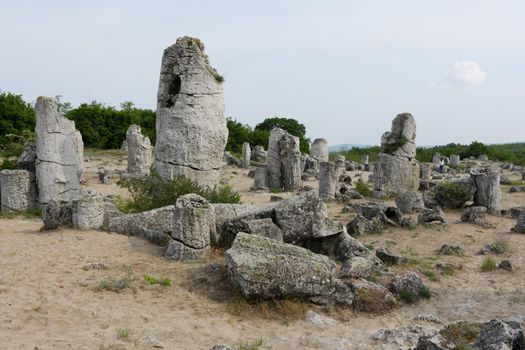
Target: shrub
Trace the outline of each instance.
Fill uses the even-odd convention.
[[[436,200],[441,206],[445,208],[456,209],[463,207],[465,203],[471,199],[471,194],[470,189],[466,185],[456,182],[452,182],[444,181],[435,187]]]
[[[122,187],[128,189],[132,198],[131,201],[125,202],[118,204],[120,209],[125,212],[140,212],[175,204],[177,198],[183,195],[193,193],[199,195],[213,203],[240,203],[240,195],[232,190],[230,186],[217,187],[213,189],[206,188],[193,181],[182,176],[177,176],[170,180],[162,177],[155,172],[153,172],[147,176],[137,179],[131,179],[119,180],[118,184]]]
[[[508,245],[508,241],[507,241],[503,239],[499,239],[495,241],[490,245],[490,251],[498,254],[502,254],[508,251],[509,246]]]
[[[481,267],[481,271],[483,272],[487,272],[494,271],[497,267],[495,260],[491,257],[489,256],[484,259]]]
[[[98,290],[102,290],[103,289],[115,292],[120,292],[125,289],[129,288],[132,289],[131,284],[135,281],[135,277],[132,274],[131,268],[127,267],[125,275],[117,277],[106,277],[99,283]]]
[[[421,290],[419,292],[419,296],[423,298],[428,299],[431,297],[431,293],[430,289],[426,286],[423,286]]]
[[[360,178],[356,183],[356,185],[355,186],[358,193],[365,197],[371,197],[372,193],[372,192],[367,184]]]
[[[130,330],[126,328],[122,329],[120,327],[117,331],[117,339],[121,340],[125,340],[129,338],[128,337],[130,332]]]
[[[407,303],[410,304],[415,302],[416,300],[416,296],[412,291],[408,290],[401,290],[399,294],[401,299]]]
[[[425,270],[423,273],[429,280],[435,282],[439,281],[439,279],[436,275],[434,271],[430,270]]]
[[[159,278],[149,275],[145,275],[143,276],[145,281],[152,285],[159,284],[165,286],[171,286],[172,284],[172,280],[166,277],[157,277]]]

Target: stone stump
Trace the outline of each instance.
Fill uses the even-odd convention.
[[[103,197],[100,193],[90,192],[82,195],[72,200],[72,222],[73,226],[82,229],[99,229],[103,227],[104,221],[104,206]]]
[[[175,260],[189,260],[201,258],[209,252],[211,235],[215,235],[216,228],[214,207],[205,199],[195,194],[188,194],[178,198],[173,211],[173,221],[172,236],[173,240],[169,245],[165,254],[168,259]]]
[[[470,174],[476,187],[476,192],[474,195],[474,205],[487,207],[488,213],[499,216],[501,208],[501,195],[500,180],[501,170],[497,167],[489,167],[487,168],[476,168],[471,170]]]
[[[302,181],[301,154],[299,148],[299,138],[292,135],[280,128],[274,128],[271,132],[269,140],[267,164],[268,178],[268,185],[272,188],[283,189],[288,192],[302,187]]]
[[[8,169],[0,171],[0,194],[1,212],[13,212],[31,210],[38,208],[38,203],[36,183],[34,174],[26,170],[6,170]]]
[[[149,174],[152,163],[153,163],[152,154],[153,149],[149,137],[142,135],[140,126],[136,125],[130,125],[127,131],[126,138],[127,142],[128,156],[127,173],[133,176],[144,176]]]
[[[329,154],[327,141],[323,138],[319,138],[314,140],[310,148],[310,156],[320,162],[322,161],[327,162],[329,159]]]
[[[460,165],[460,156],[458,155],[450,155],[450,166],[456,167]]]
[[[256,166],[254,180],[254,184],[251,189],[254,190],[266,190],[268,189],[267,180],[267,167],[266,165]]]

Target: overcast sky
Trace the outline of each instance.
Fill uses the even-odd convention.
[[[34,101],[38,95],[59,96],[75,105],[94,100],[116,106],[128,99],[140,107],[154,109],[162,51],[179,37],[186,35],[199,37],[205,44],[211,63],[225,78],[224,88],[227,115],[252,126],[268,117],[277,116],[294,118],[305,124],[310,138],[325,137],[331,145],[344,143],[378,144],[382,133],[390,128],[391,121],[398,113],[411,112],[417,121],[417,144],[425,145],[478,141],[496,143],[525,141],[525,0],[457,0],[309,1],[305,0],[141,1],[48,1],[0,0],[0,90],[22,94],[27,101]]]

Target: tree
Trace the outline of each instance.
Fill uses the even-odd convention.
[[[4,146],[9,143],[9,135],[20,135],[25,131],[34,131],[35,125],[35,115],[33,107],[28,103],[23,100],[21,95],[13,94],[9,92],[0,92],[0,145]]]
[[[305,153],[309,153],[309,139],[305,138],[306,132],[305,126],[294,119],[288,118],[273,117],[271,118],[266,118],[263,122],[256,125],[254,131],[264,131],[268,132],[268,137],[271,130],[275,127],[279,127],[287,131],[291,134],[298,137],[300,141],[300,148],[301,152]],[[264,135],[260,134],[259,137]]]
[[[239,154],[242,152],[242,145],[244,142],[248,142],[253,145],[253,130],[249,126],[236,121],[236,120],[229,118],[227,120],[227,127],[229,132],[228,139],[226,147],[226,151],[227,151]]]
[[[66,101],[62,102],[62,95],[55,95],[55,99],[57,104],[57,108],[58,112],[64,115],[72,109],[71,103]]]

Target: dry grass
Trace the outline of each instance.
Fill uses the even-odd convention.
[[[495,261],[492,257],[488,256],[486,257],[485,257],[482,264],[481,269],[482,272],[488,272],[493,271],[497,269],[497,265]]]
[[[455,348],[460,349],[475,340],[479,334],[483,326],[483,323],[473,323],[462,321],[447,326],[443,329],[440,332],[444,339],[449,342],[455,344]]]

